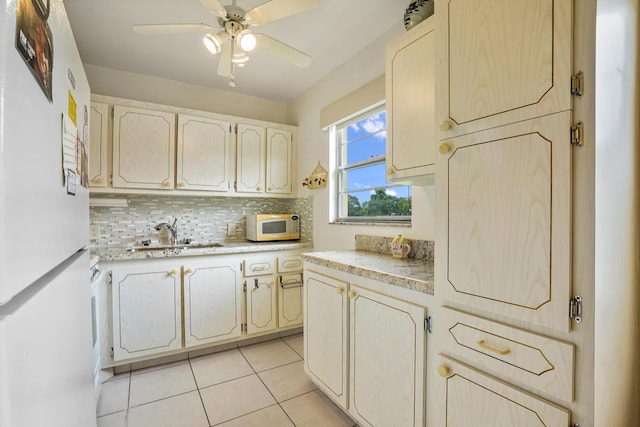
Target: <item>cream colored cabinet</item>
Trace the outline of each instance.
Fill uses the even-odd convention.
[[[292,168],[293,162],[292,158],[293,154],[292,147],[292,135],[290,131],[286,130],[271,128],[266,128],[266,192],[276,194],[288,194],[292,192],[293,188],[293,183]]]
[[[567,314],[571,295],[570,271],[571,263],[571,146],[568,139],[572,113],[565,112],[463,136],[443,142],[440,147],[441,158],[438,164],[438,176],[447,178],[439,180],[437,194],[439,251],[447,262],[436,262],[435,273],[439,296],[444,299],[531,324],[568,332],[570,319]]]
[[[246,308],[245,330],[247,334],[253,334],[273,330],[277,328],[278,313],[277,308],[277,292],[276,276],[277,260],[275,256],[266,254],[247,257],[243,260],[244,284]]]
[[[121,106],[115,105],[114,109],[113,128],[113,188],[133,188],[173,190],[175,182],[175,114],[166,112]]]
[[[535,427],[539,426],[558,427],[568,427],[570,420],[570,413],[566,410],[549,402],[515,388],[472,368],[447,357],[441,356],[439,362],[438,372],[442,378],[439,382],[438,390],[431,398],[440,400],[445,409],[442,413],[442,419],[436,424],[449,427],[502,426],[520,426]]]
[[[334,401],[344,408],[348,408],[348,302],[347,297],[348,283],[340,280],[311,271],[307,267],[305,271],[304,286],[304,370],[318,387]]]
[[[237,125],[236,150],[236,192],[257,193],[264,192],[265,186],[265,158],[266,154],[265,131],[264,127],[249,125],[241,123]]]
[[[224,193],[231,191],[232,163],[231,124],[227,121],[201,117],[184,114],[178,114],[177,150],[176,175],[176,190],[201,190]]]
[[[180,264],[173,261],[150,266],[132,267],[112,270],[113,359],[116,361],[164,352],[181,348],[182,344],[182,334],[181,307],[182,301]]]
[[[383,295],[352,284],[348,290],[349,306],[349,340],[350,344],[349,359],[349,411],[358,421],[359,426],[424,426],[426,333],[423,327],[426,312],[425,308]]]
[[[572,41],[573,0],[534,0],[523,2],[508,0],[487,1],[465,0],[445,0],[436,2],[437,38],[436,45],[440,47],[437,58],[437,107],[436,119],[440,129],[440,139],[456,136],[571,109]]]
[[[108,127],[109,109],[108,105],[103,103],[90,102],[90,130],[89,153],[89,183],[90,187],[107,187],[109,183],[108,164]]]
[[[236,191],[246,193],[289,194],[293,191],[293,156],[292,135],[290,131],[281,129],[257,126],[239,123],[237,127],[236,174]]]
[[[386,159],[387,167],[387,181],[394,182],[420,183],[427,175],[435,173],[436,153],[435,98],[435,35],[434,18],[432,16],[386,47],[386,97],[387,119]]]
[[[300,254],[288,255],[278,256],[277,260],[278,278],[278,326],[283,327],[303,324],[303,264]]]
[[[183,266],[184,312],[184,323],[185,343],[186,347],[205,344],[240,337],[242,330],[241,308],[242,304],[242,280],[239,262],[236,257],[211,257],[205,261],[195,261],[185,262]]]

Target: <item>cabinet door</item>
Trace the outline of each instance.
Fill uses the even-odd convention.
[[[109,110],[107,104],[91,102],[90,107],[90,129],[89,152],[89,183],[91,187],[107,187],[108,183],[108,177],[107,162],[108,154],[107,150],[108,136],[108,114]]]
[[[266,193],[288,194],[292,192],[292,136],[290,131],[272,128],[267,128],[266,133],[267,137],[266,142]]]
[[[114,106],[113,151],[113,187],[130,188],[165,189],[170,190],[174,188],[175,138],[175,115],[171,113],[119,106]]]
[[[214,259],[206,262],[188,263],[184,265],[184,314],[185,346],[190,346],[209,343],[231,338],[239,337],[241,333],[242,284],[239,263],[223,259]]]
[[[403,37],[387,46],[386,55],[387,143],[386,153],[387,181],[400,182],[412,182],[411,178],[419,178],[435,172],[436,150],[435,114],[434,109],[435,100],[434,85],[435,62],[434,18],[429,18],[407,33]]]
[[[237,124],[237,131],[236,174],[236,192],[260,193],[264,191],[265,183],[265,131],[263,127],[241,124]]]
[[[568,427],[570,420],[570,415],[568,411],[551,403],[519,390],[451,359],[440,356],[438,373],[443,377],[439,383],[439,391],[432,396],[438,401],[443,421],[437,424],[449,427],[504,426],[541,427]]]
[[[442,155],[438,163],[437,202],[439,207],[437,223],[439,248],[443,255],[435,264],[436,281],[440,284],[438,291],[441,298],[526,322],[564,331],[569,329],[568,307],[570,295],[570,262],[571,146],[568,139],[571,117],[570,111],[452,139],[441,146]]]
[[[426,315],[426,308],[411,304],[372,292],[352,284],[348,294],[350,301],[350,399],[349,410],[357,419],[359,425],[374,426],[424,426],[426,333],[423,326]]]
[[[181,307],[181,282],[180,267],[172,264],[163,264],[155,267],[143,267],[116,269],[112,271],[113,335],[114,359],[116,361],[182,348]]]
[[[573,1],[569,0],[532,0],[524,1],[502,0],[488,1],[466,0],[446,0],[436,2],[437,36],[439,49],[437,68],[437,122],[441,124],[441,139],[567,110],[571,108],[572,38]]]
[[[285,327],[303,324],[303,277],[301,272],[296,274],[283,274],[278,276],[279,287],[278,288],[278,311],[279,315],[278,324],[279,327]]]
[[[277,265],[276,257],[268,255],[259,255],[257,256],[249,257],[243,260],[243,266],[244,276],[248,277],[251,276],[255,276],[270,275],[276,273],[276,269]]]
[[[277,268],[278,272],[282,273],[287,272],[293,272],[302,271],[303,267],[302,259],[300,254],[296,254],[294,255],[288,255],[278,256],[277,261]]]
[[[266,276],[262,276],[246,280],[247,333],[249,334],[268,331],[277,327],[277,293],[275,281],[275,276],[270,275]]]
[[[347,283],[333,278],[322,275],[305,268],[304,301],[304,369],[318,387],[344,408],[347,408],[348,384],[348,320]]]
[[[176,189],[181,190],[202,190],[220,192],[230,192],[231,163],[230,122],[180,114],[178,120],[176,180]]]

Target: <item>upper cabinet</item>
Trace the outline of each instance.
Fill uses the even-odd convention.
[[[109,181],[108,166],[108,116],[109,110],[107,104],[101,103],[91,102],[90,107],[90,133],[89,156],[89,182],[92,187],[107,187]]]
[[[437,7],[437,13],[447,15],[438,18],[437,41],[439,48],[437,59],[438,79],[437,87],[438,97],[436,120],[440,129],[440,139],[452,137],[569,109],[572,104],[571,86],[572,60],[572,0],[534,0],[523,2],[507,0],[486,1],[464,0],[449,0]]]
[[[436,133],[435,128],[434,98],[435,48],[435,30],[433,17],[424,21],[400,38],[388,45],[386,51],[386,80],[387,124],[387,147],[386,151],[387,173],[387,181],[394,182],[420,183],[420,179],[435,172],[436,153],[435,148]]]
[[[113,140],[113,186],[119,188],[170,189],[174,189],[175,159],[175,115],[171,113],[115,105],[114,109]]]
[[[90,184],[92,193],[116,193],[204,195],[282,197],[296,196],[295,175],[297,129],[291,126],[181,108],[151,104],[97,95],[91,105]]]
[[[288,130],[250,125],[240,123],[237,127],[236,187],[236,192],[252,193],[290,194],[293,190],[293,160],[292,133]]]
[[[181,190],[205,190],[219,192],[228,192],[231,188],[230,182],[232,174],[231,169],[232,148],[231,143],[231,125],[228,121],[216,120],[183,114],[179,114],[178,119],[176,181],[176,189]]]

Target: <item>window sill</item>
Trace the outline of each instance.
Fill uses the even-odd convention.
[[[336,221],[328,223],[331,225],[365,226],[388,227],[400,227],[411,228],[411,222],[402,221],[402,222],[396,221],[398,222],[390,221],[379,222],[373,221]]]

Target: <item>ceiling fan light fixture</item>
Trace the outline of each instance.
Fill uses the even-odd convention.
[[[237,41],[240,47],[243,51],[248,52],[252,51],[256,46],[257,42],[256,37],[250,29],[243,29],[237,36]]]
[[[233,56],[231,60],[234,64],[241,67],[245,65],[248,62],[249,58],[244,52],[238,52],[233,54]]]
[[[215,36],[209,33],[208,33],[203,37],[203,42],[206,48],[214,55],[220,53],[222,45],[221,41]]]

